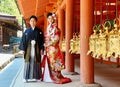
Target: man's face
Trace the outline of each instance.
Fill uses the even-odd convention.
[[[49,23],[52,23],[54,21],[52,16],[50,16],[47,18]]]
[[[31,27],[35,27],[37,23],[37,22],[33,17],[32,19],[31,17],[30,22]]]

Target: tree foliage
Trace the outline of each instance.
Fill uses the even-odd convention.
[[[2,13],[16,16],[20,23],[21,23],[21,17],[19,11],[15,2],[15,0],[0,0],[0,13]]]

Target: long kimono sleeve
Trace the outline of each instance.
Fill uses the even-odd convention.
[[[42,31],[40,31],[39,34],[40,34],[39,37],[39,46],[40,50],[43,49],[44,51],[44,35]]]
[[[49,46],[53,45],[53,46],[59,43],[60,37],[60,30],[58,29],[56,24],[52,24],[50,34],[49,33],[47,37],[49,38],[47,41],[47,46]]]
[[[42,39],[41,37],[42,45],[41,44],[40,49],[43,49],[44,51],[44,34],[42,34]]]
[[[23,33],[23,36],[22,36],[19,48],[20,50],[24,50],[25,52],[25,40],[26,36],[25,38],[25,33]]]
[[[52,45],[55,45],[59,42],[60,38],[60,32],[55,26],[54,36],[53,37],[51,36]]]

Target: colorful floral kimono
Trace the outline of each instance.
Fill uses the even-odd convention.
[[[71,79],[64,77],[63,76],[61,73],[61,69],[62,71],[65,67],[64,64],[64,60],[61,53],[59,46],[60,34],[60,32],[55,23],[51,24],[50,23],[47,29],[47,32],[45,36],[46,43],[45,41],[46,47],[46,54],[43,59],[42,66],[44,66],[43,77],[43,81],[48,82],[53,82],[59,84],[68,83],[66,82],[71,82]]]

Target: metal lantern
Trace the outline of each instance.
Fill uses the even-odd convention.
[[[73,34],[73,37],[70,41],[70,48],[69,52],[71,53],[75,53],[76,49],[75,51],[75,46],[76,34]]]
[[[65,52],[66,48],[65,42],[65,38],[64,37],[61,43],[61,51],[64,52]]]

